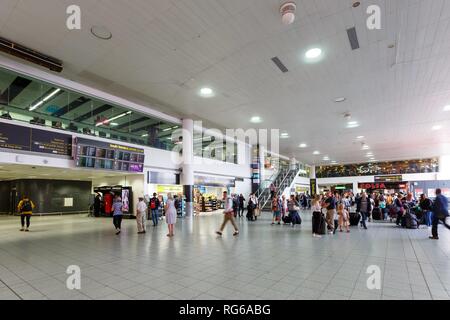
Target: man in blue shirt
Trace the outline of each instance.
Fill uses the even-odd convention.
[[[449,222],[450,217],[448,211],[448,199],[442,194],[441,189],[436,189],[436,197],[432,207],[433,214],[432,227],[432,236],[430,236],[430,239],[437,240],[439,239],[438,234],[438,226],[440,219],[446,227],[450,230],[450,220]]]

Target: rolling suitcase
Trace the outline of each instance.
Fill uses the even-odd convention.
[[[383,220],[382,213],[380,208],[374,208],[372,212],[372,216],[373,220],[379,220],[377,221]]]
[[[355,212],[351,212],[349,213],[350,219],[349,218],[350,222],[350,226],[358,226],[359,223],[361,218],[360,214]]]

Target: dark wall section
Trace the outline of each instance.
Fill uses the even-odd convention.
[[[17,192],[17,199],[20,200],[24,194],[29,196],[36,206],[34,212],[38,214],[61,213],[71,213],[87,211],[91,201],[92,181],[76,181],[54,180],[14,180],[16,181],[0,182],[0,194],[5,195],[9,195],[5,198],[10,198],[11,190],[16,188]],[[0,202],[0,212],[11,212],[10,203],[10,199],[3,200],[3,196]],[[72,199],[73,206],[65,206],[65,198]]]
[[[10,202],[11,182],[9,181],[0,181],[0,214],[10,213]]]

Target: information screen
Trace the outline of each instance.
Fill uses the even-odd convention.
[[[72,156],[72,136],[55,132],[31,128],[14,125],[12,124],[0,123],[0,148],[19,150],[67,156]]]
[[[137,148],[120,145],[113,143],[108,143],[80,138],[76,138],[76,148],[74,158],[75,158],[77,167],[81,167],[95,169],[112,170],[117,171],[134,172],[138,173],[143,172],[145,159],[144,150]]]

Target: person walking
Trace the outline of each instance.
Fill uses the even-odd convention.
[[[327,223],[329,232],[331,234],[333,234],[335,229],[335,225],[336,205],[336,201],[334,196],[332,192],[330,191],[329,190],[328,195],[328,196],[324,203],[324,207],[327,209],[326,218]]]
[[[166,222],[168,226],[169,233],[166,235],[169,237],[173,237],[174,235],[174,226],[176,222],[177,216],[177,211],[175,205],[175,201],[171,193],[168,193],[165,208],[165,212]]]
[[[281,219],[284,221],[283,219],[286,215],[288,211],[287,206],[287,200],[285,195],[283,194],[281,198]]]
[[[147,210],[147,206],[144,201],[144,197],[139,197],[139,201],[137,205],[136,216],[138,234],[142,234],[146,233],[145,227],[145,223]]]
[[[245,207],[245,199],[243,195],[241,194],[240,193],[239,200],[239,217],[243,217],[243,215]]]
[[[117,195],[116,196],[112,205],[113,217],[113,223],[116,230],[116,235],[119,235],[121,232],[121,225],[123,216],[122,207],[123,206],[121,198]]]
[[[272,200],[272,210],[273,214],[272,225],[273,225],[277,222],[279,226],[281,223],[281,201],[278,197],[274,197]]]
[[[224,190],[223,194],[224,208],[224,219],[219,231],[215,231],[217,235],[222,236],[224,230],[227,223],[229,222],[233,225],[235,232],[234,230],[233,236],[235,236],[239,235],[239,230],[234,219],[233,210],[233,202],[232,198],[228,196],[228,192]]]
[[[254,193],[252,193],[249,198],[249,200],[247,206],[247,217],[248,221],[253,221],[256,219],[255,214],[255,210],[257,209],[258,205],[258,201]]]
[[[321,226],[323,226],[323,224],[321,224],[322,220],[322,208],[320,204],[320,196],[316,195],[316,196],[312,202],[311,210],[313,211],[312,216],[312,227],[313,237],[316,237],[321,238]]]
[[[299,203],[296,199],[294,195],[291,195],[290,199],[288,202],[288,206],[289,214],[292,226],[293,227],[295,227],[296,224],[301,224],[301,219],[299,213],[300,208]]]
[[[149,215],[151,214],[151,218],[153,223],[153,227],[159,226],[158,225],[158,216],[160,205],[161,204],[159,199],[158,198],[156,193],[153,193],[153,197],[151,198],[149,202],[149,206],[150,210]]]
[[[32,212],[35,207],[34,203],[30,200],[28,196],[24,195],[22,200],[19,203],[17,208],[19,213],[20,213],[21,223],[21,227],[20,231],[30,232],[29,231],[30,223],[31,215],[32,217]],[[26,228],[25,225],[25,221],[26,223]]]
[[[430,239],[437,240],[439,239],[438,232],[438,227],[439,221],[443,222],[444,226],[450,229],[450,218],[448,210],[448,200],[442,193],[441,189],[436,189],[436,197],[432,207],[433,214],[432,223],[432,236],[429,237]]]
[[[367,219],[369,214],[370,214],[372,207],[371,208],[372,205],[370,200],[365,192],[363,192],[357,203],[357,210],[361,215],[361,225],[366,231],[367,229],[366,221]]]

